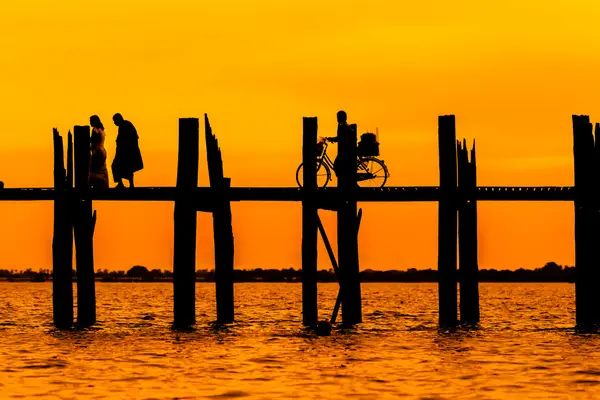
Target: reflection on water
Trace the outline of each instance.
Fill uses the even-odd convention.
[[[574,287],[569,284],[482,284],[480,288],[483,323],[477,329],[437,330],[437,286],[433,284],[363,284],[364,323],[354,329],[335,329],[331,337],[318,337],[301,327],[301,284],[236,284],[236,323],[225,327],[215,327],[214,285],[197,284],[197,330],[187,333],[172,332],[172,285],[160,283],[97,283],[99,325],[93,329],[81,332],[59,332],[52,328],[51,283],[0,283],[0,397],[113,398],[313,398],[319,396],[326,398],[454,398],[459,397],[499,399],[514,398],[593,398],[600,393],[600,335],[574,333]],[[337,292],[336,284],[319,284],[322,320],[331,314]]]

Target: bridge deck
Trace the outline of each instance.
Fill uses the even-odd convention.
[[[573,201],[575,197],[575,190],[573,186],[559,187],[511,187],[479,186],[476,191],[475,198],[479,201]],[[361,188],[357,189],[358,202],[419,202],[438,201],[440,192],[438,186],[425,186],[421,187],[403,187]],[[94,200],[113,201],[175,201],[177,191],[175,187],[139,187],[132,189],[109,189],[105,191],[89,191],[89,197]],[[229,197],[231,201],[302,201],[302,190],[296,187],[234,187],[229,190]],[[38,201],[54,199],[54,188],[5,188],[0,190],[0,201]],[[212,198],[212,189],[208,187],[199,187],[193,191],[198,200]],[[338,188],[318,188],[321,198],[326,199],[335,197]]]

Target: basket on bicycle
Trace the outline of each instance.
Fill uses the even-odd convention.
[[[365,133],[361,135],[361,139],[359,143],[358,142],[358,147],[357,151],[360,156],[379,156],[380,152],[379,151],[379,142],[378,142],[375,134],[371,133]]]
[[[325,143],[323,142],[318,142],[317,144],[316,153],[317,157],[319,157],[323,156],[323,154],[325,147]]]

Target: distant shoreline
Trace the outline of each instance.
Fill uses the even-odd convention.
[[[562,266],[550,261],[544,267],[531,270],[520,269],[514,270],[507,270],[483,269],[479,271],[479,282],[487,282],[508,283],[512,282],[525,283],[541,283],[554,282],[573,283],[575,279],[575,268],[571,266]],[[361,282],[392,283],[434,283],[438,281],[438,275],[437,270],[428,269],[424,270],[409,269],[402,271],[397,270],[377,271],[368,269],[360,272]],[[125,282],[129,283],[150,282],[173,282],[173,271],[149,270],[142,266],[135,266],[127,271],[117,271],[99,270],[95,273],[97,282]],[[290,268],[281,270],[273,269],[234,270],[234,283],[293,283],[302,281],[302,270]],[[35,272],[29,269],[25,271],[10,271],[0,269],[0,282],[41,282],[52,281],[51,270],[42,270]],[[318,270],[317,275],[317,283],[337,282],[337,276],[333,270]],[[197,270],[196,275],[196,282],[214,282],[214,270]],[[460,269],[457,273],[457,282],[460,282]],[[73,282],[76,278],[76,272],[73,270]]]

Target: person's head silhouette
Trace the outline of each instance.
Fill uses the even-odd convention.
[[[104,129],[103,125],[101,122],[100,118],[96,115],[92,115],[90,118],[90,124],[93,128]]]
[[[113,117],[113,121],[116,126],[119,126],[124,120],[121,114],[119,113],[115,113]]]
[[[345,111],[341,110],[337,112],[337,118],[338,124],[346,124],[347,122],[347,115]]]

